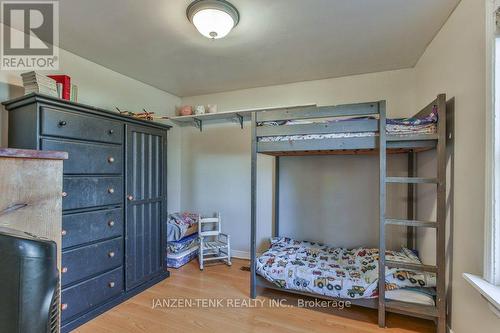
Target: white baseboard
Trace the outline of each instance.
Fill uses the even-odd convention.
[[[240,259],[244,259],[249,260],[250,258],[250,253],[245,251],[231,250],[231,256],[234,258]]]

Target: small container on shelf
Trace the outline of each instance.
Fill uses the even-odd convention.
[[[194,110],[194,114],[197,115],[201,115],[205,114],[205,106],[203,105],[197,105]]]
[[[182,116],[189,116],[193,114],[193,110],[191,106],[186,105],[179,108],[179,115]]]
[[[217,105],[215,104],[208,104],[206,109],[207,113],[214,114],[212,113],[217,113]]]

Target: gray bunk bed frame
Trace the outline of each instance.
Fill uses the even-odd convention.
[[[385,299],[385,278],[379,280],[379,297],[372,299],[348,299],[354,305],[378,309],[378,323],[380,327],[386,327],[386,312],[392,312],[436,321],[437,333],[446,333],[446,245],[447,241],[446,230],[447,207],[446,202],[446,170],[447,164],[446,143],[448,135],[447,130],[446,94],[441,94],[414,116],[426,116],[436,107],[439,115],[436,134],[395,136],[386,134],[386,101],[367,103],[332,106],[297,108],[287,108],[279,110],[252,112],[251,122],[251,268],[250,297],[257,298],[257,287],[268,288],[318,298],[334,300],[340,299],[322,295],[281,288],[267,281],[256,273],[257,254],[256,250],[257,202],[257,153],[275,156],[274,213],[274,236],[279,237],[279,173],[281,156],[294,156],[340,154],[373,154],[379,156],[379,191],[380,205],[379,228],[379,276],[385,277],[386,267],[432,272],[437,273],[437,285],[436,306],[428,306]],[[416,243],[416,228],[436,228],[436,266],[392,262],[385,258],[387,225],[407,226],[407,246],[413,249]],[[437,188],[437,206],[436,221],[420,221],[416,219],[416,184],[435,184]],[[408,192],[407,219],[391,219],[386,217],[386,186],[393,183],[407,184]],[[260,137],[289,135],[362,132],[377,131],[378,136],[267,142],[259,142]],[[289,126],[257,126],[259,122],[357,116],[374,115],[375,119],[321,123],[304,124]],[[419,152],[425,151],[435,149],[437,156],[437,176],[433,178],[417,177],[416,157]],[[386,173],[386,157],[392,153],[408,154],[408,177],[388,177]]]

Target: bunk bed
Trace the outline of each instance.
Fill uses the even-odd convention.
[[[385,327],[386,311],[435,320],[438,333],[446,333],[446,302],[445,277],[446,215],[446,153],[447,127],[446,96],[442,94],[411,118],[394,120],[386,118],[386,101],[345,105],[297,108],[256,112],[252,113],[251,204],[251,271],[250,294],[252,298],[257,297],[257,287],[269,288],[317,298],[337,300],[342,299],[349,300],[352,304],[378,309],[378,322],[380,327]],[[315,243],[298,241],[280,236],[279,199],[279,178],[280,156],[327,155],[332,154],[371,154],[379,157],[379,249],[338,249]],[[257,153],[275,156],[274,213],[274,235],[270,249],[258,257],[256,252],[257,198],[256,184],[257,178]],[[435,184],[437,192],[437,206],[436,221],[420,221],[416,219],[416,188],[417,184]],[[436,266],[424,265],[410,249],[415,247],[416,228],[434,228],[436,232]],[[386,213],[386,186],[390,184],[406,184],[408,191],[407,215],[405,219],[387,218]],[[436,149],[437,161],[437,176],[430,178],[417,176],[416,159],[417,153]],[[402,252],[386,251],[386,228],[389,224],[407,227],[407,243]],[[391,177],[386,174],[387,154],[406,154],[408,158],[408,177]],[[410,299],[411,293],[393,295],[392,290],[400,287],[432,287],[435,291],[434,302],[428,302],[424,299]],[[310,279],[303,277],[304,271],[310,269]],[[359,286],[352,281],[366,281]],[[303,273],[296,274],[297,269]]]

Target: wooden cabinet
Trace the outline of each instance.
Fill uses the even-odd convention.
[[[0,226],[7,227],[27,232],[55,241],[59,248],[61,245],[61,221],[63,161],[68,155],[63,152],[36,151],[0,148],[0,205]]]
[[[62,227],[58,231],[62,238],[62,331],[67,332],[168,276],[162,251],[163,227],[167,217],[166,194],[166,156],[168,126],[127,117],[116,113],[37,94],[33,94],[3,103],[9,112],[9,147],[45,150],[56,150],[68,152],[69,157],[64,163],[62,210]]]
[[[161,271],[163,260],[161,247],[162,221],[166,213],[165,209],[166,193],[164,174],[166,150],[166,132],[141,126],[127,125],[126,156],[126,190],[127,194],[126,209],[127,220],[125,234],[126,258],[126,288],[129,290],[146,281]]]
[[[24,150],[0,148],[0,207],[0,226],[28,232],[33,235],[54,241],[60,249],[61,243],[61,222],[63,163],[63,159],[67,158],[67,153],[57,152]],[[40,313],[49,313],[51,304],[47,303],[44,307],[39,309]],[[61,266],[61,257],[59,250],[57,264],[59,270]]]

